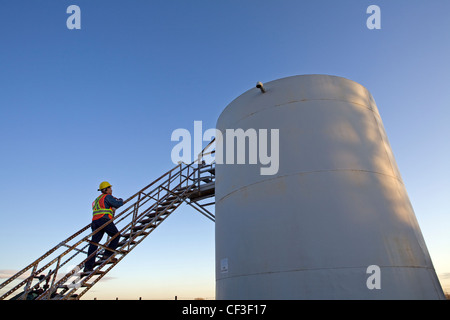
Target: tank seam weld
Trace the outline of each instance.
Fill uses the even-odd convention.
[[[307,99],[295,100],[280,104],[272,105],[260,110],[258,110],[247,115],[237,120],[234,124],[238,123],[244,119],[249,117],[253,115],[267,110],[271,108],[278,107],[280,107],[294,103],[300,102],[315,101],[336,101],[345,102],[359,106],[369,110],[370,111],[375,115],[379,115],[379,113],[374,110],[370,107],[366,105],[359,103],[347,100],[337,99],[330,99],[323,98],[319,99]]]
[[[403,184],[403,181],[397,177],[396,176],[384,173],[366,170],[350,169],[336,169],[332,170],[320,170],[304,172],[299,172],[291,174],[288,174],[271,178],[261,181],[256,182],[245,186],[243,186],[238,189],[232,191],[216,201],[216,202],[220,202],[221,201],[225,198],[234,193],[240,191],[245,188],[258,184],[263,183],[277,179],[295,175],[305,175],[315,173],[319,173],[336,172],[340,171],[349,172],[359,172],[372,173],[382,175],[396,179],[396,180],[402,184]]]
[[[352,101],[348,100],[340,99],[322,98],[319,98],[315,99],[306,99],[294,100],[284,103],[274,105],[275,107],[282,106],[288,104],[299,102],[314,101],[335,101],[346,102],[361,106],[372,111],[374,111],[371,107],[367,106],[367,105]]]
[[[234,278],[249,276],[250,276],[279,273],[293,272],[308,271],[334,270],[337,269],[367,269],[368,266],[359,266],[355,267],[341,267],[319,268],[304,268],[296,269],[281,271],[274,271],[260,272],[240,275],[236,275],[222,278],[217,280],[224,280]],[[435,270],[431,267],[423,266],[389,266],[377,265],[381,268],[407,268],[420,269]]]

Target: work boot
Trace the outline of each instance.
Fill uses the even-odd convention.
[[[82,271],[87,272],[92,272],[93,271],[93,267],[91,266],[84,266],[84,270]]]
[[[118,259],[114,257],[113,258],[109,258],[112,256],[105,256],[101,258],[101,263],[102,263],[107,260],[109,259],[109,262],[111,263],[115,263],[119,260]]]
[[[86,268],[83,270],[84,271],[80,273],[80,277],[81,275],[82,277],[90,275],[93,271],[93,268]]]

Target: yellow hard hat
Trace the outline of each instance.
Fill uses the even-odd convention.
[[[100,183],[98,191],[102,191],[101,190],[112,186],[109,182],[105,181],[104,181]]]

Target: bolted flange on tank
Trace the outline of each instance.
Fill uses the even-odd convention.
[[[325,75],[299,75],[280,79],[265,83],[244,93],[229,104],[218,118],[217,127],[222,133],[222,163],[218,161],[216,167],[216,299],[444,299],[444,295],[436,274],[386,135],[378,109],[369,91],[359,84],[341,77]],[[258,160],[266,159],[271,150],[272,174],[262,174],[261,168],[268,167],[268,162],[256,161],[249,153],[256,152]],[[241,141],[245,141],[245,161],[231,161],[230,151],[237,160]],[[245,137],[225,133],[235,133],[241,128]],[[269,135],[277,130],[278,141]],[[270,146],[261,146],[264,139]]]

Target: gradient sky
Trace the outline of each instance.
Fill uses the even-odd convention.
[[[374,96],[398,164],[435,267],[444,289],[450,292],[450,256],[449,174],[450,66],[448,59],[450,55],[450,2],[446,0],[383,1],[379,0],[309,1],[292,0],[226,1],[154,1],[74,0],[42,1],[2,0],[0,7],[0,206],[1,275],[23,268],[49,249],[88,223],[91,218],[91,203],[96,196],[99,182],[105,180],[113,184],[114,195],[126,198],[172,167],[170,153],[176,142],[171,141],[171,133],[178,128],[193,130],[194,120],[202,120],[204,129],[214,128],[218,116],[228,103],[260,81],[264,82],[299,74],[330,74],[348,78],[364,85]],[[104,299],[171,299],[176,295],[180,298],[214,298],[214,224],[189,207],[179,209],[115,268],[110,272],[108,280],[98,284],[84,297]],[[381,8],[381,30],[368,30],[366,8],[374,3]],[[81,8],[81,30],[67,30],[67,6],[75,4]]]

